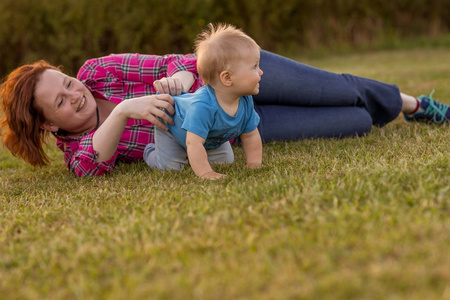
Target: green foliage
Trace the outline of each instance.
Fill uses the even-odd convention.
[[[202,0],[125,0],[121,1],[107,0],[1,0],[0,5],[0,78],[21,64],[43,58],[54,64],[65,66],[68,73],[76,73],[80,65],[88,58],[120,52],[135,52],[156,54],[192,52],[193,39],[208,22],[228,22],[243,28],[265,49],[286,54],[313,51],[320,48],[359,47],[368,47],[413,36],[437,36],[449,32],[450,22],[450,0],[421,1],[423,0],[272,0],[247,1],[235,0],[224,1]]]
[[[235,147],[236,163],[217,169],[230,176],[220,181],[202,181],[188,168],[179,173],[151,171],[144,163],[117,166],[113,174],[98,178],[76,178],[66,171],[61,151],[51,144],[47,150],[54,163],[47,168],[35,169],[13,157],[0,147],[0,299],[317,299],[412,299],[450,299],[450,154],[450,127],[407,123],[400,118],[384,128],[374,128],[370,134],[358,138],[306,140],[263,144],[264,167],[257,170],[244,170],[243,148]],[[449,65],[441,63],[450,60],[450,48],[390,51],[306,60],[309,64],[334,71],[353,73],[399,84],[401,89],[415,95],[436,89],[435,98],[450,104]]]

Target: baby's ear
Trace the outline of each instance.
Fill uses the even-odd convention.
[[[220,80],[223,85],[227,87],[231,86],[233,82],[232,79],[231,72],[229,70],[225,70],[220,73]]]

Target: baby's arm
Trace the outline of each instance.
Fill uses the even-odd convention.
[[[217,179],[222,178],[227,176],[213,171],[209,163],[207,153],[204,147],[205,139],[191,132],[187,131],[186,140],[187,151],[189,162],[193,170],[196,175],[202,178],[209,179]]]
[[[262,161],[262,143],[260,135],[257,128],[249,133],[245,133],[241,134],[242,145],[246,158],[247,164],[247,168],[260,168]]]

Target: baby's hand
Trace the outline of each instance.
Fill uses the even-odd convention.
[[[205,179],[214,180],[224,178],[228,175],[218,173],[213,171],[212,171],[210,172],[209,172],[200,176],[200,178]]]
[[[247,163],[246,168],[249,169],[254,169],[261,168],[262,164],[260,163]]]
[[[183,85],[180,79],[176,78],[168,77],[164,77],[159,80],[154,81],[153,85],[157,92],[161,93],[162,94],[169,94],[173,96],[180,95],[183,90]]]

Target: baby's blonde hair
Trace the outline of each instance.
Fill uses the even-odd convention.
[[[197,37],[195,43],[195,51],[197,55],[197,70],[205,85],[213,83],[222,71],[230,69],[231,64],[242,58],[243,50],[247,50],[260,49],[259,45],[250,37],[241,30],[232,25],[220,23],[215,26],[209,22],[208,28],[202,31]]]

